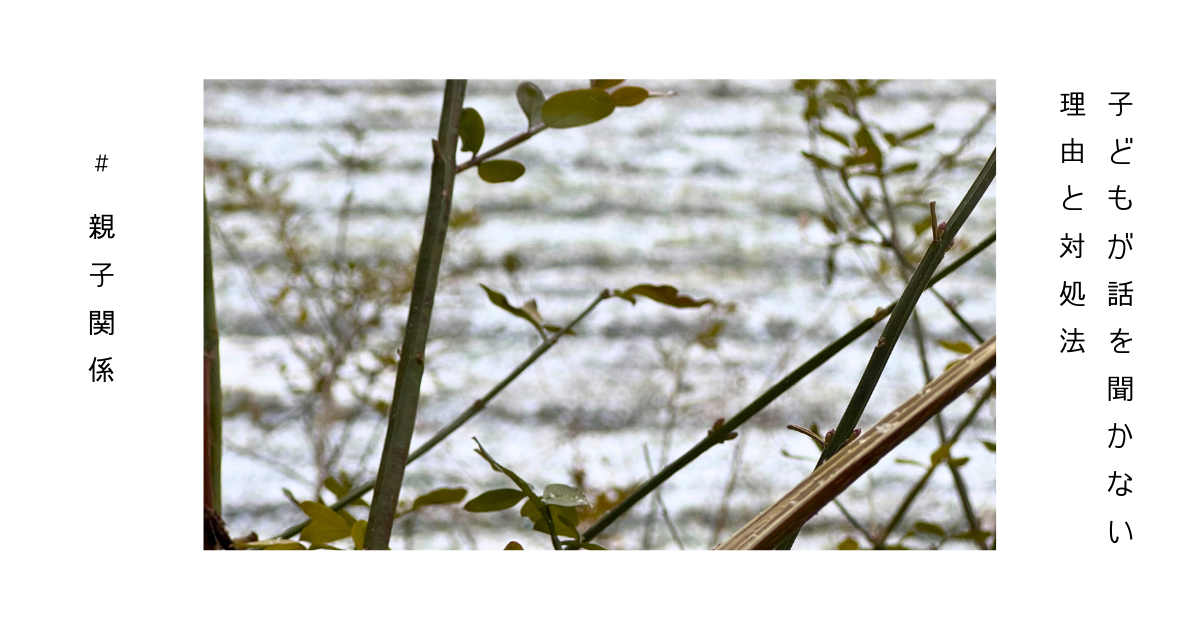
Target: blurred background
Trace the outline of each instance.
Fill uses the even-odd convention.
[[[918,262],[930,241],[928,201],[938,201],[938,221],[948,219],[996,143],[994,81],[627,81],[654,91],[673,91],[584,127],[546,130],[500,156],[522,162],[528,170],[517,182],[489,185],[471,169],[456,178],[452,224],[438,284],[414,448],[496,384],[541,341],[533,327],[490,304],[481,282],[519,305],[532,297],[547,322],[561,325],[576,316],[601,289],[665,283],[717,305],[677,310],[651,301],[607,300],[465,426],[407,469],[402,502],[437,488],[466,487],[470,496],[510,484],[473,451],[476,436],[492,456],[540,488],[555,482],[581,487],[600,511],[700,440],[718,418],[729,418],[792,369],[901,293],[908,273],[898,257]],[[429,188],[431,138],[436,136],[444,84],[435,81],[205,81],[205,187],[211,215],[224,406],[223,507],[231,535],[271,536],[305,518],[283,489],[301,502],[370,479],[377,468]],[[736,439],[711,449],[606,530],[597,542],[614,549],[707,549],[721,541],[810,473],[818,452],[812,440],[784,427],[817,424],[822,435],[840,420],[882,327],[863,337],[740,428]],[[935,469],[885,542],[908,547],[971,548],[963,494],[980,529],[995,532],[995,398],[985,402],[952,451],[964,488],[958,488],[946,464]],[[795,548],[869,547],[922,476],[940,442],[933,420],[804,527]],[[924,295],[862,419],[867,427],[924,386],[926,365],[934,376],[977,342],[934,296]],[[513,510],[475,515],[458,505],[426,507],[398,519],[392,549],[499,549],[512,539],[531,549],[550,544]],[[937,286],[983,339],[995,334],[995,250],[994,245]],[[527,128],[513,81],[469,81],[465,105],[479,111],[486,124],[484,151]],[[959,233],[947,263],[995,231],[995,184]],[[988,386],[986,379],[942,413],[947,429],[962,421]],[[547,95],[588,86],[588,81],[534,80]],[[900,247],[899,253],[884,246],[876,226]]]

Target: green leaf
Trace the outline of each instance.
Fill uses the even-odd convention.
[[[967,531],[953,535],[952,538],[958,539],[975,541],[980,543],[985,542],[992,535],[991,532],[978,530],[974,531]]]
[[[838,167],[819,155],[805,151],[802,151],[802,155],[820,169],[835,170],[839,170]]]
[[[919,522],[914,523],[913,529],[918,532],[929,534],[943,538],[946,537],[945,531],[939,526],[935,524],[926,522]]]
[[[300,502],[296,499],[293,493],[287,488],[282,488],[282,492],[289,501],[298,507],[300,506]]]
[[[344,550],[325,543],[319,543],[315,542],[310,545],[309,550]]]
[[[612,99],[616,107],[631,107],[639,104],[646,100],[649,96],[649,92],[644,88],[633,86],[625,86],[615,90],[612,94]]]
[[[897,166],[891,169],[887,174],[892,175],[901,174],[915,171],[919,168],[919,164],[916,162],[909,162]]]
[[[612,97],[603,89],[590,89],[566,91],[554,95],[545,102],[542,111],[543,122],[549,127],[560,129],[585,125],[599,121],[612,113],[615,107]]]
[[[518,85],[516,94],[519,105],[528,119],[530,128],[542,123],[542,111],[545,100],[542,90],[535,84],[531,82],[523,82]]]
[[[798,91],[803,91],[814,88],[820,83],[820,80],[793,80],[793,88]]]
[[[960,458],[954,458],[949,461],[950,465],[955,468],[958,468],[965,465],[969,462],[970,457],[962,457]]]
[[[981,443],[991,452],[996,452],[996,443],[992,441],[981,440]]]
[[[821,219],[822,223],[829,233],[833,234],[837,234],[839,230],[837,223],[833,219],[827,215],[821,215]]]
[[[935,130],[935,123],[930,123],[917,129],[912,130],[901,135],[897,144],[905,142],[927,134]]]
[[[327,477],[323,483],[324,487],[329,490],[339,499],[347,495],[352,488],[350,484],[340,482],[332,477]],[[361,498],[347,504],[353,506],[370,506],[367,502]]]
[[[914,233],[915,237],[920,235],[932,226],[932,216],[925,216],[920,220],[913,224]]]
[[[860,550],[861,548],[859,544],[855,538],[851,537],[847,537],[838,544],[837,549],[840,550]]]
[[[363,550],[365,547],[365,534],[367,526],[367,521],[361,520],[357,520],[351,529],[351,534],[356,550]]]
[[[564,514],[555,509],[556,506],[549,506],[554,519],[555,531],[555,535],[559,537],[569,537],[579,539],[580,535],[575,526],[577,523],[572,523],[566,518]],[[534,522],[533,530],[539,532],[549,534],[549,529],[544,518],[540,518]]]
[[[459,134],[462,144],[462,151],[469,152],[476,154],[481,149],[485,133],[484,121],[478,111],[473,108],[462,109],[459,127]]]
[[[351,532],[350,526],[342,517],[327,506],[311,501],[305,501],[299,505],[312,522],[302,530],[300,540],[315,543],[327,543],[348,537]]]
[[[668,285],[655,285],[641,284],[622,291],[616,291],[614,295],[628,301],[632,304],[636,304],[635,296],[643,296],[660,303],[679,308],[696,308],[708,304],[713,306],[717,303],[708,297],[698,301],[689,296],[679,293],[677,289]]]
[[[551,505],[568,507],[587,506],[591,506],[590,502],[584,493],[573,487],[562,484],[550,484],[543,490],[542,502],[547,505]]]
[[[959,341],[957,342],[952,342],[944,340],[939,340],[939,345],[948,350],[961,354],[969,354],[972,350],[971,346],[964,342]]]
[[[918,461],[910,459],[904,458],[898,458],[894,461],[899,464],[908,464],[920,467],[921,468],[926,468],[926,465]]]
[[[502,160],[498,159],[484,162],[477,166],[478,174],[480,178],[489,183],[502,183],[514,181],[518,179],[525,173],[526,169],[522,163],[512,160]]]
[[[930,465],[935,466],[949,457],[949,453],[952,443],[947,443],[938,447],[930,456]]]
[[[482,446],[477,439],[473,437],[478,447],[475,451],[491,464],[493,469],[504,474],[510,478],[535,505],[541,505],[541,501],[530,485],[512,471],[502,466],[491,457]]]
[[[831,139],[848,148],[851,146],[848,138],[844,135],[829,129],[822,124],[818,126],[818,131],[823,135]]]
[[[866,126],[862,126],[855,135],[855,143],[863,153],[856,159],[851,162],[855,164],[864,163],[870,163],[880,167],[882,166],[882,154],[869,130]]]
[[[487,491],[465,503],[464,510],[476,513],[484,513],[505,510],[514,506],[525,496],[521,490],[506,488]]]
[[[487,294],[490,301],[495,305],[513,315],[529,322],[538,330],[539,334],[543,334],[543,326],[540,315],[536,309],[536,302],[532,300],[526,303],[523,307],[519,309],[511,305],[504,294],[493,290],[485,285],[480,284]]]
[[[467,488],[440,488],[420,496],[414,500],[411,509],[415,510],[423,506],[432,505],[440,505],[457,503],[467,496]]]
[[[624,82],[624,80],[590,80],[590,87],[604,90],[618,85]]]
[[[511,541],[505,546],[504,550],[523,550],[523,548],[517,541]]]
[[[607,549],[597,544],[591,543],[582,543],[581,546],[583,549],[592,550],[605,550]]]

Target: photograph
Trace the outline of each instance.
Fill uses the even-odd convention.
[[[203,81],[204,253],[204,550],[996,550],[996,80],[883,79],[405,80],[209,80]]]

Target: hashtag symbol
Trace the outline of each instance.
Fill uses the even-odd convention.
[[[106,154],[101,154],[96,159],[96,171],[102,171],[106,169],[107,158]]]

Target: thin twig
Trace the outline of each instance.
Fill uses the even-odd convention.
[[[517,366],[504,378],[451,422],[443,427],[433,436],[411,452],[405,465],[410,464],[429,451],[485,408],[487,404],[509,385],[531,365],[594,310],[599,303],[612,296],[611,290],[605,289],[581,312],[570,322],[539,345]],[[330,507],[335,511],[364,496],[375,487],[375,478],[355,487]],[[307,519],[279,534],[277,538],[290,538],[298,533],[312,521]]]
[[[666,466],[598,520],[583,535],[583,541],[591,541],[638,502],[676,473],[714,446],[724,441],[729,434],[830,359],[870,330],[897,307],[898,302],[894,302],[884,308],[878,309],[875,315],[865,319],[858,325],[828,345],[775,384],[681,456]],[[993,233],[939,272],[929,281],[927,286],[932,286],[956,270],[995,242],[997,236]]]
[[[925,473],[910,489],[892,517],[877,538],[873,539],[875,548],[880,549],[884,548],[888,537],[895,529],[903,519],[912,502],[925,486],[938,466],[934,464],[927,469]],[[970,411],[959,424],[951,435],[944,443],[954,444],[962,433],[975,419],[982,408],[995,390],[995,378],[990,380],[989,386]],[[945,460],[952,471],[957,470],[950,464],[949,449]],[[972,531],[976,531],[977,526],[972,525]]]
[[[656,503],[661,510],[666,524],[673,539],[682,551],[686,548],[670,517],[667,507],[661,495],[661,491],[655,491],[655,497]],[[648,444],[643,443],[643,452],[645,461],[649,474],[653,476],[655,472],[650,457]]]
[[[915,272],[915,268],[900,247],[885,233],[874,219],[868,213],[865,205],[855,193],[844,171],[841,171],[841,179],[848,194],[857,207],[860,213],[881,239],[885,247],[893,251],[897,259],[910,275]],[[935,289],[930,292],[936,297],[959,323],[978,343],[982,343],[984,339],[965,318],[963,318],[954,305]],[[937,222],[932,222],[931,231],[937,231]]]
[[[515,135],[499,145],[488,151],[477,155],[470,160],[458,166],[456,172],[460,173],[481,163],[525,141],[548,128],[544,123],[540,123],[525,131]]]

